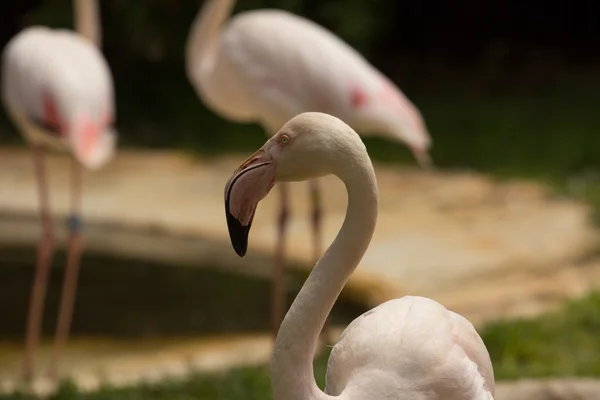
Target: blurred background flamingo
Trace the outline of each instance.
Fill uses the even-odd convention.
[[[228,21],[236,0],[207,0],[198,14],[190,31],[186,48],[186,67],[188,77],[200,97],[209,109],[227,119],[238,122],[256,122],[262,125],[268,136],[272,135],[288,120],[301,112],[320,111],[339,117],[363,134],[373,134],[406,144],[423,167],[430,164],[428,153],[431,140],[420,112],[398,87],[371,65],[356,51],[329,31],[311,21],[281,10],[262,10],[242,12]],[[285,310],[284,269],[285,234],[289,213],[287,184],[280,184],[281,207],[279,213],[273,282],[272,307],[272,334],[277,334]],[[309,183],[311,192],[314,262],[321,256],[321,193],[316,181],[312,179]]]
[[[25,29],[11,40],[5,49],[3,57],[2,95],[7,112],[32,149],[39,191],[42,231],[39,243],[34,281],[32,287],[26,331],[26,348],[22,374],[26,380],[34,375],[36,351],[40,337],[49,271],[54,253],[54,242],[44,159],[46,148],[69,152],[73,156],[71,190],[71,213],[68,220],[69,232],[66,268],[53,352],[49,370],[51,377],[56,377],[58,361],[69,333],[77,284],[79,267],[83,246],[80,216],[82,181],[82,166],[91,169],[99,168],[109,160],[114,151],[116,135],[112,128],[114,116],[113,82],[108,65],[97,47],[100,42],[100,25],[98,19],[98,6],[94,0],[74,0],[76,33],[68,30],[36,26]]]

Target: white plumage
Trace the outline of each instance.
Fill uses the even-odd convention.
[[[196,20],[188,45],[188,75],[204,101],[215,112],[237,122],[259,122],[265,126],[270,136],[288,120],[301,112],[318,111],[337,116],[364,134],[377,134],[406,143],[417,152],[426,153],[431,141],[420,112],[395,85],[364,59],[358,52],[327,30],[311,21],[280,10],[260,10],[240,13],[227,22],[218,33],[208,29],[218,27],[217,21]],[[227,7],[228,1],[211,0],[205,5],[206,9],[198,18],[211,16],[210,7]]]
[[[358,317],[346,328],[330,355],[327,371],[327,386],[325,392],[336,397],[345,390],[365,393],[384,389],[389,392],[405,394],[405,399],[463,399],[492,400],[495,386],[492,365],[485,345],[470,322],[460,315],[450,311],[438,303],[428,298],[413,296],[406,296],[382,304]],[[373,398],[387,398],[373,393]],[[360,373],[362,378],[355,379]]]
[[[96,46],[78,34],[68,30],[37,27],[26,28],[11,40],[4,50],[2,71],[3,100],[11,116],[27,140],[35,144],[48,145],[56,149],[71,150],[79,162],[89,168],[98,168],[109,160],[114,151],[116,137],[112,127],[115,112],[112,77],[106,61]],[[48,118],[58,118],[61,126],[48,127]],[[56,115],[48,116],[48,107],[53,107]]]
[[[354,320],[344,331],[331,353],[327,369],[325,393],[318,388],[314,380],[313,360],[319,333],[344,285],[365,254],[375,229],[378,211],[378,190],[374,169],[364,145],[354,130],[339,119],[326,114],[308,112],[294,117],[236,170],[225,186],[225,209],[231,241],[237,253],[245,251],[252,220],[258,204],[269,192],[275,183],[306,180],[325,175],[336,175],[344,184],[348,193],[348,205],[344,222],[334,241],[317,262],[284,318],[277,336],[270,367],[274,400],[493,400],[495,388],[492,364],[484,343],[470,322],[430,298],[407,296],[386,302],[368,311]]]

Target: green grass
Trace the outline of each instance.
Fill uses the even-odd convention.
[[[86,394],[79,393],[75,387],[70,382],[64,382],[56,393],[49,398],[53,400],[168,400],[265,400],[271,399],[269,371],[267,367],[250,367],[234,369],[225,373],[211,374],[193,374],[185,380],[175,380],[167,381],[156,384],[142,384],[135,387],[123,388],[115,388],[105,387],[98,391]],[[315,360],[315,376],[320,387],[324,389],[324,378],[328,352]],[[35,400],[35,396],[23,392],[8,396],[0,396],[0,400]]]
[[[585,297],[570,301],[560,310],[536,318],[489,323],[480,332],[491,356],[497,381],[516,378],[562,376],[600,376],[600,308],[600,293],[593,293]],[[52,400],[209,400],[267,400],[271,398],[269,374],[266,366],[241,368],[218,374],[193,374],[184,380],[177,381],[173,380],[155,384],[144,384],[128,388],[104,388],[91,394],[81,394],[68,382],[63,384]],[[328,352],[326,351],[315,360],[315,375],[319,386],[323,388]],[[0,400],[32,400],[36,397],[23,393],[10,396],[0,396]]]
[[[265,365],[260,367],[251,367],[237,368],[224,373],[203,374],[193,373],[187,378],[183,380],[169,380],[155,384],[141,384],[135,387],[119,388],[105,387],[98,391],[85,394],[78,392],[74,385],[69,382],[63,382],[58,390],[50,399],[55,400],[164,400],[265,400],[271,399],[269,371]],[[315,361],[315,376],[320,387],[324,388],[326,367],[329,351],[325,351]],[[22,392],[7,396],[0,395],[0,400],[35,400],[35,396]]]
[[[579,376],[600,376],[600,293],[593,293],[581,299],[569,301],[560,311],[549,313],[535,319],[493,322],[487,325],[481,333],[492,358],[496,377],[500,379],[512,379],[522,377]]]

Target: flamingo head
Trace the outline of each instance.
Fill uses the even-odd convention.
[[[399,141],[407,146],[420,166],[425,169],[430,169],[433,165],[430,155],[431,139],[420,112],[411,104],[406,104],[405,110],[410,110],[401,113],[393,110],[385,109],[377,110],[374,125],[381,136],[394,141]]]
[[[345,171],[342,166],[350,164],[350,158],[363,157],[366,152],[365,146],[356,132],[339,119],[330,115],[316,112],[307,112],[296,116],[289,121],[257,151],[242,163],[234,172],[226,184],[224,195],[226,217],[231,241],[235,251],[241,258],[246,254],[249,233],[258,203],[266,197],[276,182],[289,181],[301,181],[331,174],[342,175]],[[353,142],[348,147],[348,141]]]
[[[431,145],[430,135],[420,111],[393,83],[386,78],[382,77],[382,82],[380,87],[369,95],[357,88],[353,93],[353,104],[355,108],[356,127],[366,134],[370,133],[394,141],[401,142],[408,147],[421,167],[428,169],[433,165],[429,152]]]
[[[83,115],[75,118],[68,133],[68,137],[75,159],[85,167],[94,170],[99,168],[111,159],[115,151],[117,139],[117,135],[110,122],[110,118],[105,118],[99,121],[95,121]]]

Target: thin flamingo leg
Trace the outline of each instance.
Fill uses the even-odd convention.
[[[58,371],[59,361],[69,336],[73,312],[77,289],[78,279],[81,257],[83,250],[83,236],[81,232],[81,228],[82,224],[80,218],[82,187],[82,168],[80,164],[73,159],[72,166],[71,207],[71,215],[68,221],[69,229],[69,233],[67,253],[67,261],[63,285],[57,326],[54,341],[54,346],[52,356],[49,367],[49,374],[52,379],[58,378]]]
[[[322,254],[322,206],[321,186],[320,187],[317,179],[309,181],[310,196],[312,208],[310,217],[313,230],[313,251],[312,264],[314,267]],[[329,333],[330,319],[329,316],[326,320],[321,333],[321,340],[328,344],[331,342]]]
[[[274,270],[272,286],[273,287],[272,298],[272,308],[271,312],[273,335],[274,339],[276,338],[284,315],[285,299],[285,274],[284,274],[286,230],[289,216],[289,207],[288,186],[284,183],[280,183],[280,211],[278,223],[278,231]]]
[[[26,327],[25,356],[22,372],[23,380],[32,380],[35,370],[35,363],[36,353],[40,338],[44,307],[48,283],[48,277],[51,265],[54,249],[54,243],[47,186],[44,163],[44,147],[35,145],[32,150],[39,196],[40,212],[42,227],[42,231],[38,246],[35,275],[31,291],[27,323]]]

